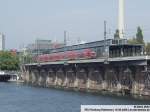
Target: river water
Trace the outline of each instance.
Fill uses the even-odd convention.
[[[0,112],[80,112],[80,106],[81,104],[88,105],[86,104],[93,105],[99,105],[118,104],[150,104],[150,100],[145,100],[135,99],[133,98],[128,96],[122,97],[107,95],[96,95],[85,93],[76,92],[59,90],[55,89],[43,88],[36,87],[26,86],[22,84],[8,83],[0,83]]]

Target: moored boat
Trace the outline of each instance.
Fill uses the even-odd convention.
[[[6,82],[10,79],[10,75],[3,71],[0,71],[0,82]]]

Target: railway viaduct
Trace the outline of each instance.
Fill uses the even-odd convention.
[[[141,95],[146,95],[150,96],[150,56],[137,56],[133,57],[125,57],[102,59],[98,59],[78,60],[74,60],[62,61],[54,62],[36,63],[28,64],[24,65],[23,70],[23,74],[25,83],[33,85],[36,85],[46,87],[51,87],[69,89],[73,90],[86,91],[98,92],[101,91],[107,91],[117,93],[125,93]]]

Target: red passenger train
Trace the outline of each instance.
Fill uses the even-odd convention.
[[[107,56],[111,58],[117,57],[132,56],[138,55],[137,56],[141,55],[144,50],[143,49],[143,45],[134,45],[128,44],[126,39],[118,39],[120,40],[112,39],[108,39],[106,40],[98,41],[81,44],[69,46],[65,46],[60,48],[52,49],[47,50],[49,51],[39,52],[43,54],[41,55],[35,56],[33,60],[37,62],[51,62],[65,60],[72,60],[85,59],[100,58],[104,59]]]
[[[93,50],[89,49],[82,49],[84,50],[74,51],[70,51],[62,52],[47,54],[45,54],[37,56],[37,62],[50,62],[54,61],[69,60],[84,59],[96,58],[96,54]]]

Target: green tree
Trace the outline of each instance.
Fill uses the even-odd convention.
[[[119,34],[119,30],[117,29],[114,35],[114,39],[119,39],[120,38]]]
[[[10,52],[5,51],[1,51],[0,54],[0,69],[3,70],[17,70],[19,67],[19,62],[18,57],[14,55]]]
[[[20,54],[19,58],[21,59],[19,59],[21,64],[25,64],[34,62],[33,57],[30,53],[25,53],[27,54],[21,53]]]
[[[138,44],[144,44],[143,33],[141,28],[139,27],[137,28],[136,39]]]
[[[139,26],[137,29],[136,37],[133,38],[128,40],[128,43],[131,44],[145,44],[143,36],[143,34],[142,30]]]

